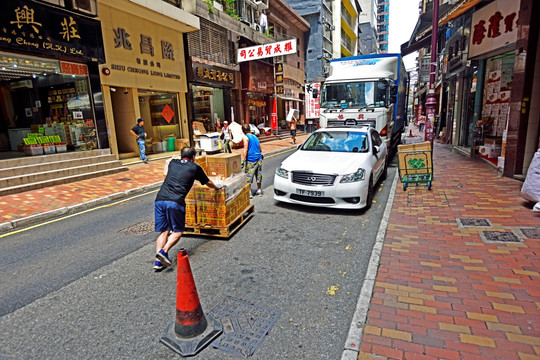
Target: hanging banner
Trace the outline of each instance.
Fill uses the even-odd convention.
[[[237,63],[248,61],[260,59],[297,53],[297,39],[292,39],[274,43],[254,46],[243,48],[238,49],[237,58]]]

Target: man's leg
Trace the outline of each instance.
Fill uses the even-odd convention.
[[[166,242],[162,248],[164,252],[168,253],[171,248],[179,241],[183,233],[181,232],[172,232],[168,238]]]
[[[163,249],[167,242],[170,232],[171,231],[162,231],[156,240],[156,253],[160,252],[158,251],[162,249]]]
[[[147,158],[145,154],[145,141],[143,140],[137,140],[137,143],[139,147],[140,153],[140,159],[143,161],[147,161]]]
[[[263,195],[262,186],[262,159],[258,161],[255,166],[256,168],[256,173],[257,187],[258,189],[256,193],[257,195],[261,196]]]

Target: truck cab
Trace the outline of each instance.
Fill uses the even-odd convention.
[[[405,115],[403,111],[398,112],[396,107],[405,103],[405,94],[399,94],[399,86],[405,89],[407,76],[400,76],[400,70],[405,72],[401,57],[397,54],[377,54],[333,60],[330,64],[331,68],[330,75],[322,86],[320,96],[320,127],[367,124],[374,127],[379,133],[389,149],[395,147],[403,130],[403,119]],[[399,95],[402,101],[398,104]]]

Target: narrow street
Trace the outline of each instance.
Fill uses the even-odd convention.
[[[5,315],[0,320],[2,331],[2,353],[11,358],[72,358],[74,349],[84,358],[135,358],[142,359],[177,358],[176,354],[158,342],[160,334],[174,318],[176,267],[159,273],[152,272],[155,236],[148,224],[153,221],[152,206],[155,193],[149,193],[4,238],[0,244],[0,266],[3,288],[1,303]],[[207,313],[227,296],[279,311],[282,315],[255,352],[253,359],[332,359],[340,357],[382,216],[396,167],[390,167],[387,183],[378,186],[374,206],[368,211],[351,212],[276,204],[272,198],[272,180],[275,169],[290,152],[264,159],[265,197],[252,199],[256,209],[255,216],[228,241],[191,237],[181,239],[181,246],[187,248],[203,309]],[[224,359],[233,357],[209,347],[196,357],[202,359]]]

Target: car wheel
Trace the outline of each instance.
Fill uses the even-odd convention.
[[[365,209],[367,210],[371,207],[373,199],[374,191],[373,181],[373,177],[371,176],[370,176],[368,188],[368,193],[366,199],[366,204]]]

